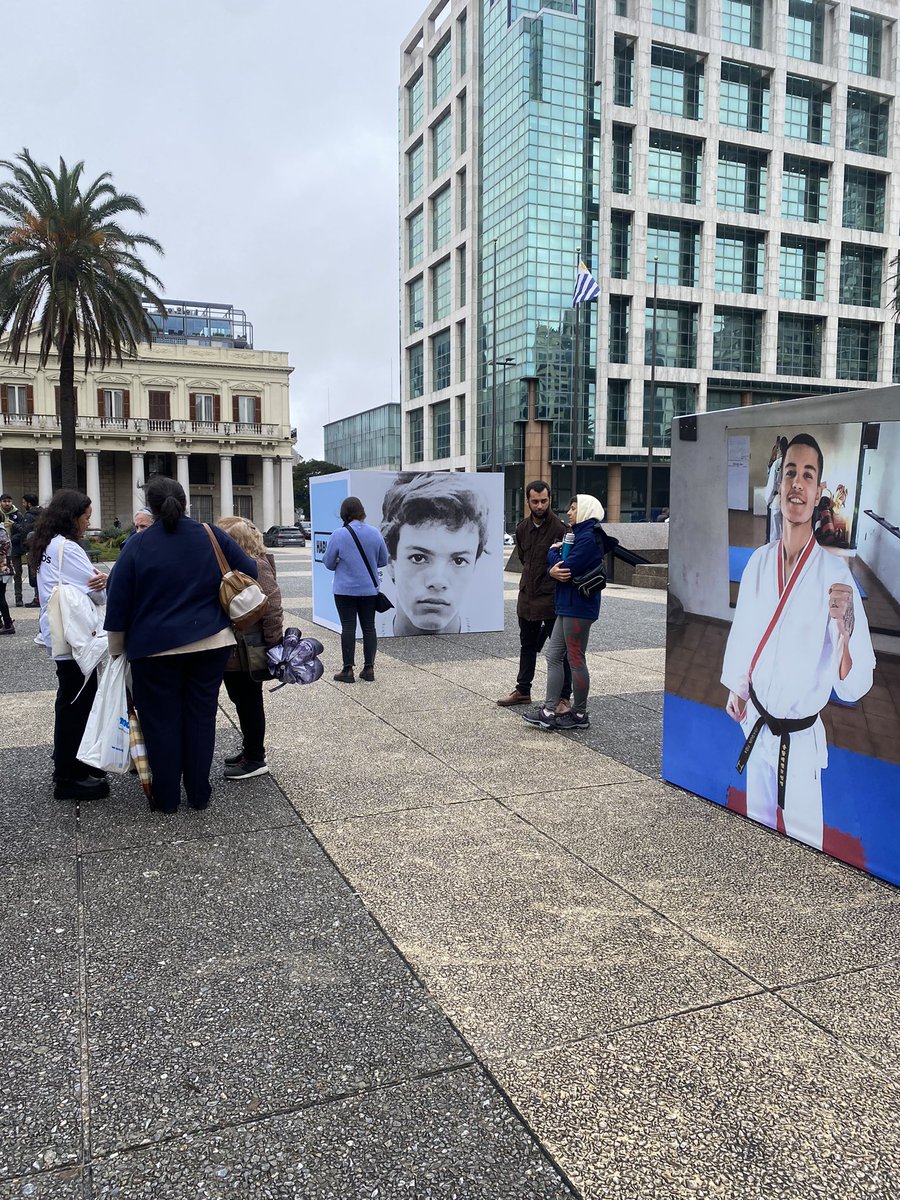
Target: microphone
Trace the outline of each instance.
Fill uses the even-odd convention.
[[[561,560],[565,561],[575,540],[575,536],[573,531],[569,530],[564,536],[562,540],[561,553]]]

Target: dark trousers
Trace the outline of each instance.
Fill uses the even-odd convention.
[[[65,783],[87,778],[88,768],[77,759],[77,752],[97,690],[98,680],[96,669],[86,679],[75,660],[59,660],[55,662],[58,684],[55,707],[54,744],[53,752],[55,781]]]
[[[231,647],[189,653],[144,658],[131,661],[134,703],[140,719],[153,779],[153,793],[156,806],[165,811],[175,811],[180,801],[182,777],[187,798],[192,807],[205,808],[211,793],[209,776],[215,744],[215,727],[218,695]]]
[[[10,612],[6,596],[6,590],[8,577],[0,577],[0,614],[4,627],[9,628],[11,625],[11,619]]]
[[[551,634],[555,621],[555,617],[542,620],[529,620],[519,617],[520,639],[520,654],[519,671],[516,684],[516,690],[523,695],[530,695],[535,673],[537,657]],[[562,693],[560,698],[569,699],[572,693],[572,679],[567,657],[564,661],[564,677]]]
[[[254,679],[246,671],[225,671],[224,682],[226,692],[236,709],[242,736],[242,752],[247,759],[257,762],[265,762],[265,717],[262,682]]]
[[[23,601],[22,588],[22,557],[13,556],[11,559],[13,569],[14,585],[14,598],[17,603]]]
[[[375,630],[376,595],[360,596],[335,594],[334,599],[341,622],[341,645],[344,668],[354,666],[357,618],[362,629],[364,666],[373,666],[377,647],[377,638]]]

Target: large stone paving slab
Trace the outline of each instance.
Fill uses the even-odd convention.
[[[759,996],[615,1033],[603,1038],[499,1064],[497,1077],[531,1126],[587,1200],[835,1200],[896,1200],[900,1178],[900,1085],[771,996]]]
[[[85,864],[92,1099],[94,1149],[102,1151],[205,1126],[234,1121],[463,1062],[469,1054],[305,829],[218,839],[207,839],[89,857]]]
[[[165,1194],[166,1200],[299,1200],[427,1200],[562,1200],[573,1195],[489,1083],[476,1069],[445,1074],[209,1135],[188,1137],[146,1150],[118,1154],[93,1166],[95,1200],[137,1200]]]
[[[0,1181],[0,1200],[84,1200],[85,1195],[82,1171],[78,1166],[57,1171],[47,1171],[36,1174],[22,1175],[4,1182]]]
[[[52,765],[46,748],[22,748],[7,748],[2,751],[4,803],[0,804],[0,864],[13,864],[75,853],[76,804],[53,799]]]
[[[785,984],[880,962],[900,953],[900,890],[817,853],[708,802],[668,786],[645,783],[603,788],[592,795],[583,790],[559,791],[509,801],[518,812],[605,875],[617,881],[766,986]]]
[[[450,1016],[481,1054],[493,1056],[556,1043],[754,990],[747,979],[710,952],[572,858],[496,804],[485,802],[357,820],[318,828],[328,850],[355,885]]]

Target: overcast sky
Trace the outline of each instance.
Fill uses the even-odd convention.
[[[401,42],[426,6],[424,0],[354,0],[317,4],[304,0],[196,0],[188,4],[134,4],[118,0],[49,0],[40,9],[38,34],[9,43],[4,65],[5,111],[0,139],[0,158],[10,158],[25,145],[40,162],[84,161],[87,178],[110,171],[118,188],[138,195],[148,212],[140,227],[163,243],[165,258],[152,264],[170,298],[231,303],[247,311],[257,348],[289,351],[292,366],[291,411],[303,457],[322,457],[322,423],[399,397],[397,99]]]

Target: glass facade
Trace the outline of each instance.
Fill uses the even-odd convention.
[[[651,50],[650,91],[650,106],[651,110],[695,120],[701,119],[703,114],[704,82],[704,62],[695,54],[654,43]]]
[[[629,391],[629,384],[628,380],[610,379],[607,386],[607,442],[610,446],[621,447],[626,446]]]
[[[611,234],[610,274],[612,278],[628,279],[630,274],[632,227],[633,218],[631,213],[617,210],[613,210],[611,214]]]
[[[431,199],[432,221],[432,237],[431,250],[435,251],[444,247],[450,239],[451,233],[451,220],[452,208],[451,188],[449,184]]]
[[[804,77],[787,75],[785,101],[785,136],[823,145],[830,144],[832,107],[830,86]]]
[[[783,162],[782,185],[782,216],[786,219],[800,220],[807,222],[822,223],[828,220],[829,167],[827,163],[785,154]]]
[[[812,239],[782,236],[780,251],[779,295],[783,298],[816,301],[824,300],[825,284],[825,270],[827,243]]]
[[[849,89],[847,95],[846,149],[868,154],[882,156],[887,155],[890,112],[890,101],[878,95],[860,90]]]
[[[702,162],[702,141],[658,130],[651,130],[649,137],[648,169],[647,178],[648,194],[653,198],[692,204],[699,204]]]
[[[825,7],[824,0],[789,0],[787,35],[787,55],[811,62],[823,63],[824,39]]]
[[[719,226],[716,235],[715,260],[715,286],[718,291],[760,294],[763,289],[765,262],[765,235],[759,231]]]
[[[445,459],[450,457],[451,451],[451,403],[449,399],[432,406],[431,410],[432,426],[432,459]]]
[[[881,326],[875,322],[839,320],[837,334],[837,378],[842,379],[875,382],[878,378]]]
[[[694,384],[661,383],[657,381],[655,385],[647,380],[644,386],[643,439],[646,445],[649,437],[651,404],[653,411],[653,447],[669,447],[671,443],[671,426],[674,418],[695,412],[697,405],[697,390]]]
[[[424,82],[421,70],[407,85],[407,131],[411,133],[417,129],[422,121],[424,113]]]
[[[420,142],[407,153],[407,201],[413,201],[420,195],[422,189],[424,176],[424,144]]]
[[[713,320],[713,370],[720,371],[757,373],[760,369],[760,360],[763,314],[752,310],[721,307],[716,306]]]
[[[653,0],[651,17],[652,23],[675,29],[684,30],[688,32],[696,32],[697,16],[696,0]]]
[[[449,168],[452,156],[452,119],[450,114],[448,113],[432,127],[432,178],[436,178]]]
[[[424,349],[421,342],[410,347],[407,352],[407,376],[409,387],[409,398],[413,399],[421,397],[424,391]]]
[[[422,329],[424,325],[424,279],[420,276],[407,285],[408,313],[408,332],[416,332]]]
[[[623,37],[616,37],[614,44],[614,103],[626,107],[632,107],[634,100],[634,43]]]
[[[654,306],[652,300],[647,300],[645,315],[645,364],[649,366],[655,362],[658,367],[692,368],[696,366],[698,322],[698,306],[693,304],[669,302],[659,302],[656,306],[656,326],[654,334]]]
[[[721,0],[721,33],[723,40],[750,47],[758,48],[762,46],[763,6],[762,0]]]
[[[766,194],[768,174],[768,154],[764,151],[720,142],[717,181],[717,206],[739,212],[758,214],[766,211]]]
[[[841,255],[839,303],[852,304],[874,307],[880,307],[884,261],[884,251],[879,248],[850,244],[845,244],[842,248]]]
[[[824,318],[800,314],[781,314],[778,319],[777,370],[778,375],[790,375],[804,377],[817,377],[821,375],[822,359],[822,348],[825,324]]]
[[[408,450],[410,462],[421,462],[424,458],[424,416],[422,408],[407,412]]]
[[[452,382],[452,376],[451,335],[448,329],[432,337],[431,347],[432,353],[432,391],[442,391],[450,387]]]
[[[881,76],[881,61],[884,23],[881,17],[853,9],[850,15],[849,30],[848,65],[850,70],[858,73],[876,77]]]
[[[658,283],[689,287],[697,286],[701,232],[701,224],[662,217],[649,217],[646,240],[647,252],[647,282],[653,283],[658,270]]]
[[[617,125],[613,126],[612,146],[612,191],[622,194],[630,194],[632,185],[633,130],[630,126]]]
[[[407,219],[407,265],[412,267],[421,261],[424,251],[424,216],[422,210],[418,210]]]
[[[879,173],[849,166],[844,169],[843,213],[843,227],[881,233],[884,229],[887,183],[887,176]]]
[[[449,317],[451,309],[451,270],[450,259],[446,258],[434,266],[431,271],[432,285],[432,320],[436,321],[443,320]]]
[[[608,358],[610,363],[627,363],[629,359],[628,351],[629,347],[630,315],[631,298],[626,296],[611,295],[609,301],[609,339]]]
[[[767,132],[769,128],[770,84],[769,73],[758,68],[745,66],[735,62],[723,61],[721,67],[719,117],[721,124],[754,132]]]
[[[432,67],[432,105],[438,104],[449,92],[452,81],[452,69],[451,44],[449,35],[434,52],[431,57]]]
[[[324,453],[326,461],[339,465],[347,470],[385,469],[399,471],[401,464],[401,404],[391,403],[324,425]]]

